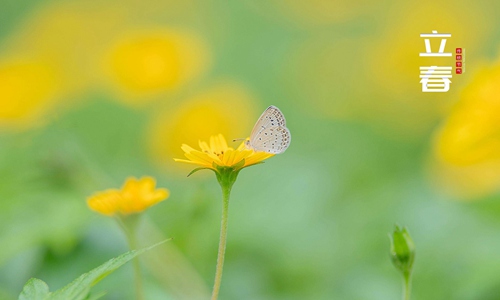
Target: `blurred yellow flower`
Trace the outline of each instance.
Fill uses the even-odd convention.
[[[480,72],[470,86],[465,89],[461,100],[450,114],[439,135],[436,145],[436,149],[437,153],[441,159],[455,165],[469,165],[486,161],[500,159],[500,66],[493,69]]]
[[[434,175],[445,189],[453,191],[460,196],[473,197],[484,195],[500,188],[500,63],[492,68],[485,68],[475,76],[474,80],[463,91],[461,98],[435,136],[434,145],[434,157],[436,161],[433,167]]]
[[[95,83],[99,83],[102,77],[98,73],[98,61],[112,37],[116,35],[120,28],[119,24],[123,21],[124,11],[123,7],[118,7],[115,2],[77,1],[50,2],[39,7],[20,23],[16,31],[5,42],[7,52],[29,56],[41,57],[61,73],[58,83],[63,87],[66,92],[80,92]],[[65,103],[73,101],[80,97],[66,97]]]
[[[152,122],[149,135],[150,148],[155,158],[161,163],[170,162],[170,157],[179,157],[184,154],[178,145],[184,144],[198,144],[198,139],[207,140],[210,136],[220,133],[231,139],[245,137],[252,128],[255,109],[253,105],[256,101],[249,91],[241,86],[233,83],[215,84],[211,89],[186,100],[178,107],[169,107],[159,112]]]
[[[143,96],[158,93],[171,91],[200,75],[207,67],[209,60],[208,50],[205,44],[195,35],[182,32],[177,32],[161,29],[157,30],[141,31],[136,32],[132,31],[127,33],[122,37],[116,40],[110,50],[109,54],[106,58],[106,71],[113,84],[127,101],[135,102],[144,100]]]
[[[151,177],[145,177],[138,179],[131,177],[126,180],[121,190],[112,189],[97,193],[87,199],[87,203],[90,209],[105,215],[112,216],[116,214],[127,215],[141,212],[150,207],[168,198],[170,192],[166,189],[155,189],[155,179]]]
[[[0,124],[7,125],[27,125],[37,121],[39,116],[50,108],[54,101],[59,91],[58,80],[58,75],[49,64],[37,60],[31,61],[25,58],[23,61],[12,59],[0,63]]]
[[[200,150],[196,150],[184,143],[181,148],[187,160],[174,158],[175,161],[199,165],[204,168],[208,168],[217,171],[217,167],[233,167],[237,164],[239,169],[257,164],[274,155],[266,152],[256,152],[250,149],[246,149],[244,141],[237,149],[229,148],[223,135],[220,134],[215,136],[211,136],[209,144],[203,141],[199,141]]]
[[[118,99],[134,103],[150,100],[144,96],[172,90],[194,78],[204,71],[209,64],[209,55],[206,44],[196,35],[190,33],[170,30],[163,28],[165,21],[174,18],[186,21],[199,20],[199,15],[193,7],[185,2],[152,0],[141,1],[127,0],[96,1],[77,0],[73,1],[52,1],[43,5],[36,9],[18,25],[15,31],[2,42],[4,52],[30,56],[41,57],[62,73],[58,82],[70,93],[81,93],[91,88],[114,89],[119,95]],[[71,95],[66,102],[82,98]],[[155,28],[145,27],[144,23]]]

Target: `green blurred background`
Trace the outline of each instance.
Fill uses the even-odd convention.
[[[113,220],[90,211],[84,200],[96,191],[120,187],[127,176],[156,176],[159,186],[171,190],[171,198],[147,210],[142,223],[142,245],[149,245],[168,237],[175,238],[168,245],[141,257],[146,280],[147,299],[193,299],[207,295],[212,285],[217,252],[221,203],[220,188],[211,172],[200,172],[186,179],[191,167],[174,163],[172,157],[182,158],[181,143],[196,145],[197,141],[221,132],[229,139],[246,137],[262,111],[272,103],[283,111],[293,138],[288,151],[241,173],[232,193],[226,261],[220,299],[400,299],[402,278],[390,264],[388,234],[396,223],[408,226],[417,247],[413,294],[415,299],[500,300],[500,69],[499,51],[500,23],[498,1],[275,1],[74,0],[68,1],[0,0],[0,299],[15,299],[30,276],[40,278],[55,290],[108,259],[127,251],[126,240]],[[466,73],[453,76],[449,93],[421,93],[418,67],[428,64],[454,65],[454,58],[427,60],[418,56],[425,46],[418,34],[435,30],[452,33],[445,49],[465,48]],[[105,299],[133,299],[132,269],[128,264],[93,288],[109,292]]]

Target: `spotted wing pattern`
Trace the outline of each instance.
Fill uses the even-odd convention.
[[[274,106],[269,106],[264,112],[258,120],[255,125],[250,136],[249,147],[257,151],[264,151],[269,153],[278,154],[283,153],[288,147],[290,145],[291,137],[290,131],[286,127],[286,121],[284,116],[278,108]]]

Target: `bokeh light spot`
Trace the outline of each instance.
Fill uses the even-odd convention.
[[[45,111],[52,103],[58,91],[58,81],[57,74],[49,65],[42,62],[25,60],[21,61],[12,60],[0,63],[0,124],[4,123],[19,124],[34,121],[38,115]]]
[[[173,32],[160,30],[135,33],[130,33],[117,40],[111,50],[106,63],[110,79],[124,96],[139,96],[172,91],[199,75],[206,69],[209,60],[207,46],[196,37],[185,33]]]

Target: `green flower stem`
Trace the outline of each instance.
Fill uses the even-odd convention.
[[[403,294],[403,300],[410,300],[411,290],[411,273],[407,272],[408,273],[405,273],[403,277],[404,277]]]
[[[139,217],[138,215],[131,215],[127,216],[121,216],[117,217],[118,222],[122,228],[126,236],[130,250],[134,250],[138,249],[138,245],[136,235],[136,230]],[[144,300],[144,292],[143,285],[142,276],[139,259],[140,258],[136,257],[132,260],[134,271],[134,280],[135,286],[136,300]]]
[[[220,238],[218,252],[216,271],[213,290],[212,295],[212,300],[216,300],[218,298],[222,277],[223,268],[225,253],[227,237],[228,215],[229,202],[231,186],[226,186],[222,186],[223,197],[223,201],[221,223]]]
[[[133,259],[134,277],[135,285],[136,299],[139,300],[144,300],[144,294],[142,278],[140,264],[139,259],[140,258],[136,257]],[[131,234],[130,234],[128,239],[129,243],[130,250],[134,250],[138,249],[137,245],[137,241],[134,233],[133,233]]]
[[[222,277],[223,267],[225,254],[227,235],[228,213],[230,193],[233,185],[236,180],[240,170],[241,170],[245,162],[243,159],[242,161],[230,167],[222,167],[214,164],[214,170],[218,181],[221,187],[223,196],[223,201],[221,223],[221,227],[219,245],[217,263],[213,291],[211,300],[215,300],[218,298]]]

